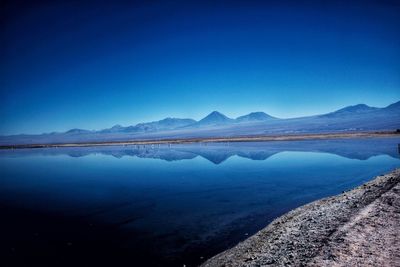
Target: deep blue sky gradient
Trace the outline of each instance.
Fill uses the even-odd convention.
[[[199,119],[216,109],[232,118],[254,111],[264,111],[276,117],[293,117],[327,112],[352,104],[363,103],[381,107],[400,100],[400,1],[214,1],[184,2],[118,3],[65,1],[56,3],[11,1],[2,6],[0,134],[35,133],[67,130],[71,128],[100,129],[110,127],[116,124],[128,125],[169,117],[188,117]]]

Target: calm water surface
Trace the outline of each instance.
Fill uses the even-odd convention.
[[[298,206],[326,196],[334,195],[363,183],[378,175],[400,166],[399,149],[400,138],[366,139],[315,141],[206,144],[147,146],[127,146],[9,150],[0,151],[0,215],[1,266],[184,266],[195,266],[211,256],[234,245],[262,228],[278,216]]]

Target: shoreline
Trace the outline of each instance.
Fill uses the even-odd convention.
[[[336,196],[324,198],[297,208],[276,219],[263,229],[234,247],[223,252],[209,259],[200,266],[206,267],[221,266],[346,266],[400,266],[400,168],[389,173],[375,177],[373,180],[353,189]]]
[[[382,131],[378,132],[363,132],[341,133],[306,134],[294,135],[273,135],[226,137],[193,138],[169,139],[134,140],[120,141],[89,142],[63,143],[35,144],[22,144],[0,145],[0,149],[15,149],[38,148],[61,147],[79,147],[102,146],[129,145],[147,145],[170,144],[208,143],[227,142],[250,142],[273,141],[291,141],[314,140],[336,139],[349,138],[363,138],[386,137],[400,137],[399,133],[395,131]]]

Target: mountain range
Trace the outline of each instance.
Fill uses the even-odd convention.
[[[50,143],[84,142],[93,141],[117,141],[172,138],[224,137],[258,135],[279,134],[295,134],[316,133],[391,130],[400,129],[400,101],[383,108],[371,107],[364,104],[350,106],[325,114],[304,117],[285,119],[276,118],[263,112],[254,112],[234,119],[226,116],[218,111],[214,111],[199,121],[188,118],[167,118],[157,121],[142,123],[130,126],[116,125],[110,128],[99,130],[73,129],[60,133],[55,132],[36,135],[20,134],[22,135],[0,136],[0,145],[19,144]]]

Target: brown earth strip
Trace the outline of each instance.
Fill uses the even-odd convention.
[[[0,149],[12,149],[35,148],[60,147],[78,147],[101,146],[124,145],[146,145],[169,144],[203,143],[228,142],[250,142],[273,141],[290,141],[313,140],[333,139],[344,138],[364,138],[387,137],[399,137],[400,133],[396,131],[382,131],[378,132],[363,132],[341,133],[308,134],[278,135],[249,136],[227,137],[194,138],[172,139],[137,140],[115,141],[93,142],[71,143],[34,144],[24,144],[20,145],[16,144],[0,145]]]

